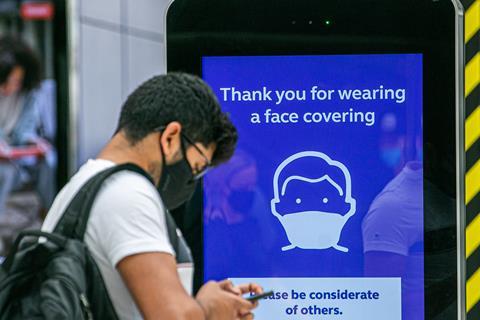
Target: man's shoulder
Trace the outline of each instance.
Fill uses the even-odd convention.
[[[116,173],[105,181],[96,197],[94,206],[99,203],[101,208],[110,207],[132,206],[139,202],[143,201],[145,206],[155,206],[157,209],[161,202],[159,195],[152,183],[145,177],[138,173],[126,170],[121,172]],[[74,197],[87,182],[90,179],[102,171],[114,166],[114,163],[106,160],[97,159],[95,160],[88,160],[69,181],[57,196],[50,210],[44,223],[44,227],[49,228],[53,228],[61,215]]]
[[[117,173],[110,177],[105,181],[99,194],[101,196],[115,197],[115,201],[128,202],[135,198],[141,197],[142,198],[147,197],[156,202],[160,200],[159,195],[155,187],[148,178],[139,173],[125,170]]]
[[[158,217],[159,213],[164,211],[162,201],[156,188],[149,179],[140,173],[132,171],[127,170],[118,172],[106,179],[96,197],[92,211],[93,216],[104,211],[113,211],[117,212],[116,216],[133,217],[145,216],[152,217]]]
[[[102,188],[107,187],[110,189],[115,189],[119,188],[125,191],[138,189],[152,191],[156,189],[148,178],[139,173],[129,170],[124,170],[115,173],[106,179]],[[85,183],[99,173],[116,165],[114,163],[108,160],[98,159],[90,160],[83,165],[71,181],[74,184]]]

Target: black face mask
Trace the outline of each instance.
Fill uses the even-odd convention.
[[[196,180],[194,180],[191,168],[186,158],[183,146],[182,147],[183,158],[179,161],[170,165],[164,165],[162,172],[160,181],[158,186],[158,190],[165,205],[168,210],[172,210],[177,208],[191,198],[196,188]],[[165,158],[162,150],[163,163],[165,164]]]

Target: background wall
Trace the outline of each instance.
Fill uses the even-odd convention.
[[[79,99],[75,117],[77,141],[75,161],[71,169],[74,171],[90,157],[94,157],[108,139],[114,132],[120,108],[123,102],[131,91],[141,83],[154,75],[165,73],[164,56],[164,12],[168,4],[168,0],[78,0],[76,4],[77,17],[78,23],[74,23],[78,37],[77,66],[78,75]]]

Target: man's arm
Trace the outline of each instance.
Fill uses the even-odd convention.
[[[129,256],[123,259],[117,264],[117,268],[145,319],[205,319],[201,307],[188,294],[183,287],[178,277],[176,267],[176,263],[172,255],[165,253],[144,253]]]
[[[143,253],[125,257],[116,266],[144,318],[147,320],[154,319],[205,320],[251,319],[250,311],[256,306],[237,295],[222,288],[221,284],[214,282],[210,282],[203,286],[195,299],[188,295],[181,283],[176,268],[176,263],[172,255],[165,253]]]

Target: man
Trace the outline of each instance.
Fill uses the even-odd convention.
[[[98,194],[92,209],[85,237],[85,241],[102,274],[108,291],[120,319],[192,319],[252,319],[251,310],[256,306],[242,298],[241,294],[249,292],[260,293],[262,288],[254,284],[235,287],[228,281],[206,283],[193,299],[183,287],[179,278],[173,250],[169,242],[165,221],[165,207],[174,207],[190,198],[195,186],[195,181],[204,174],[209,167],[217,165],[229,159],[233,153],[237,138],[236,130],[226,115],[221,112],[219,104],[211,90],[200,78],[185,74],[173,73],[152,78],[143,84],[130,95],[122,108],[117,131],[95,160],[89,160],[60,192],[48,214],[42,229],[52,231],[69,202],[84,183],[95,174],[116,164],[133,163],[139,166],[150,176],[161,192],[161,199],[156,187],[141,174],[128,171],[118,173],[107,180]]]

